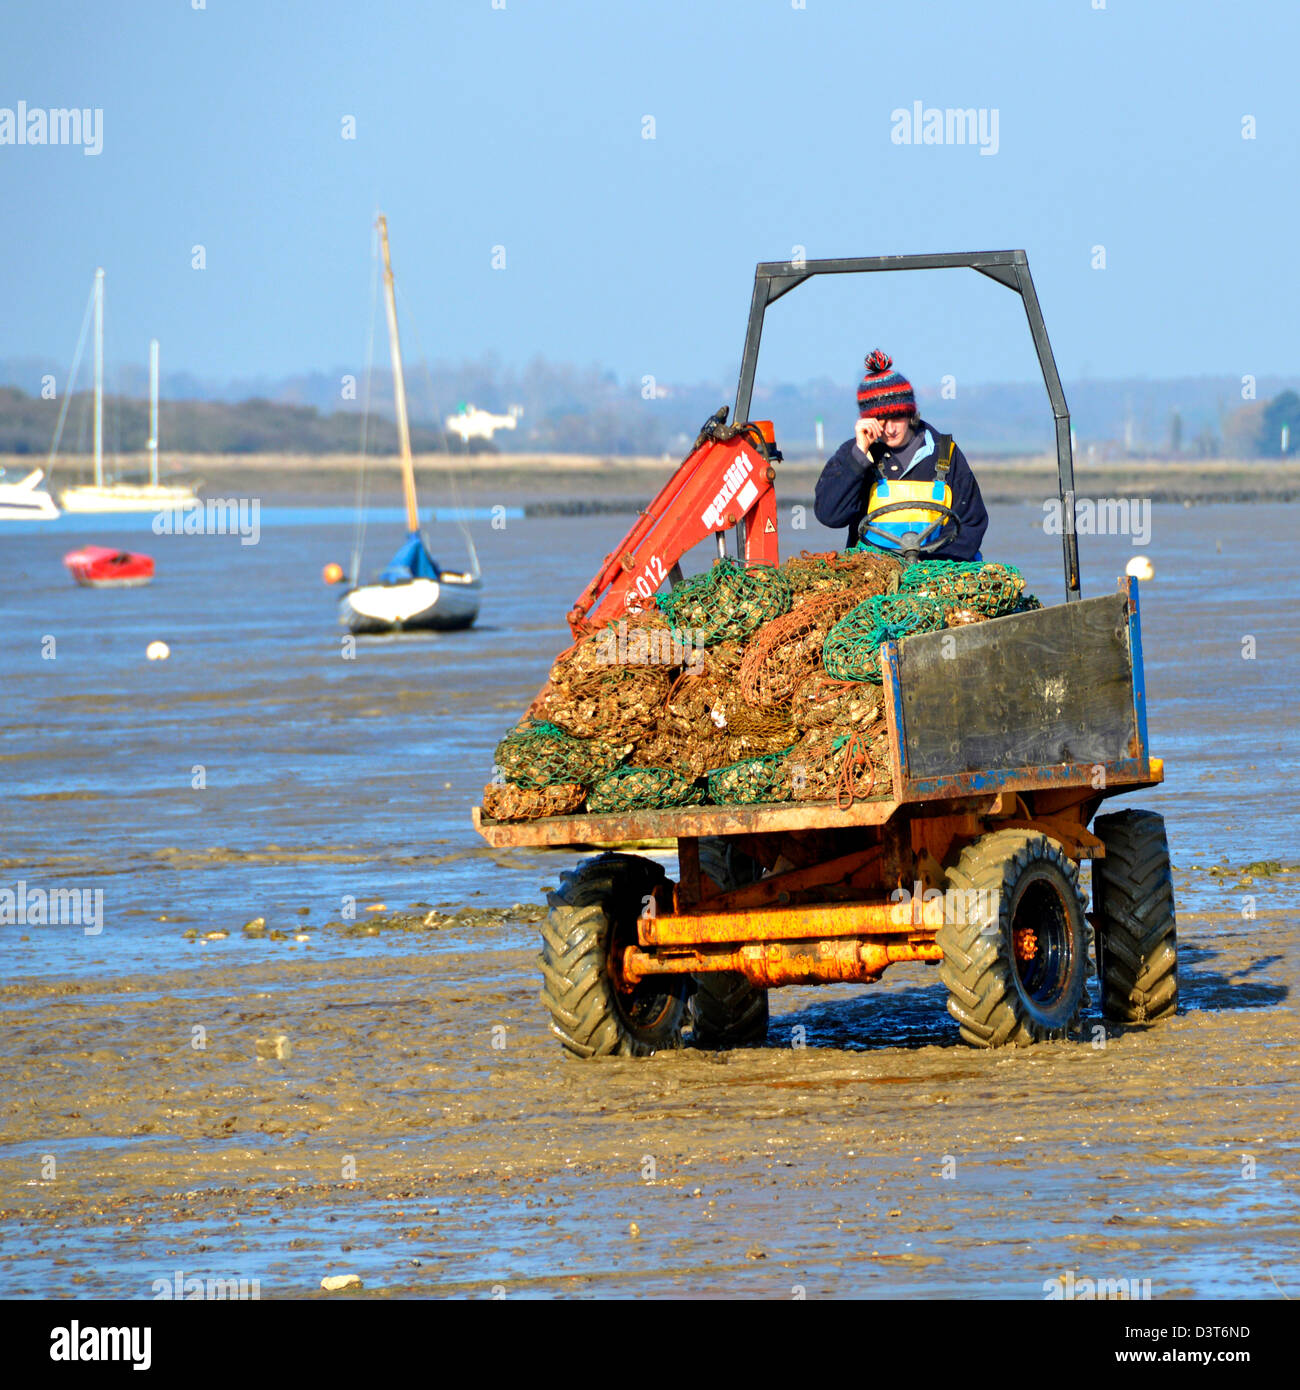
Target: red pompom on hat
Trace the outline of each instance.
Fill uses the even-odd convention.
[[[860,417],[912,417],[918,412],[911,384],[902,374],[892,369],[892,358],[879,348],[871,352],[865,360],[867,372],[857,390],[857,399]]]

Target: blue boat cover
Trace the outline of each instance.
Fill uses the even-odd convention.
[[[441,570],[428,551],[419,532],[410,532],[407,539],[380,575],[380,582],[386,584],[403,583],[417,578],[438,579]]]

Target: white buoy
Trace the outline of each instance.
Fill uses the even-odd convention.
[[[1149,558],[1143,555],[1136,555],[1129,560],[1126,566],[1126,575],[1137,578],[1141,581],[1147,581],[1152,579],[1154,575],[1154,568]]]
[[[146,651],[147,660],[166,660],[170,654],[169,646],[163,641],[156,640],[148,644]]]

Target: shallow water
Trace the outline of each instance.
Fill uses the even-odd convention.
[[[575,852],[488,850],[468,824],[498,739],[536,691],[565,635],[562,613],[631,518],[509,519],[504,531],[473,525],[488,585],[481,625],[464,634],[359,640],[349,660],[321,566],[349,559],[353,530],[328,514],[262,512],[262,538],[152,536],[144,521],[0,531],[8,579],[0,654],[0,884],[103,890],[103,933],[66,926],[0,927],[0,1028],[6,1121],[0,1137],[0,1273],[12,1294],[95,1293],[144,1298],[171,1273],[261,1278],[263,1296],[314,1292],[323,1273],[358,1270],[372,1292],[458,1294],[948,1295],[1037,1298],[1053,1276],[1152,1278],[1157,1296],[1294,1297],[1294,1142],[1286,1087],[1297,930],[1296,875],[1239,875],[1251,860],[1298,858],[1296,692],[1300,627],[1292,594],[1295,506],[1156,507],[1142,602],[1152,751],[1166,760],[1166,784],[1132,799],[1167,815],[1180,908],[1182,1015],[1158,1030],[999,1055],[959,1047],[933,971],[896,966],[877,987],[777,991],[767,1049],[585,1065],[563,1058],[537,1005],[531,913],[362,936],[333,927],[353,898],[359,922],[416,909],[536,905]],[[996,508],[986,554],[1016,561],[1044,601],[1060,599],[1060,552],[1035,507]],[[152,552],[159,577],[142,590],[95,592],[73,587],[59,556],[88,536]],[[1081,538],[1085,595],[1108,591],[1134,548],[1123,538]],[[285,1063],[258,1060],[254,1039],[284,1031],[296,1049]],[[430,542],[447,564],[462,562],[456,527],[431,526]],[[392,523],[371,527],[372,566],[401,539]],[[838,537],[786,532],[786,550],[827,548]],[[243,936],[239,925],[258,915],[283,938]],[[1243,1154],[1259,1160],[1260,1182],[1241,1182]],[[146,645],[168,641],[170,660],[146,662]]]
[[[332,591],[319,578],[324,562],[349,559],[354,530],[301,509],[266,508],[259,544],[243,546],[237,536],[152,536],[147,519],[65,518],[45,530],[0,531],[9,577],[5,598],[0,877],[33,885],[103,890],[104,933],[90,938],[71,928],[32,928],[21,948],[7,931],[0,938],[8,972],[128,968],[168,956],[182,929],[232,929],[256,915],[281,928],[338,919],[348,904],[534,901],[572,854],[488,851],[469,826],[469,812],[490,772],[492,748],[544,680],[551,656],[566,641],[562,616],[598,561],[628,526],[630,517],[508,519],[503,530],[474,525],[488,588],[480,624],[468,633],[360,639],[348,660]],[[1300,840],[1295,694],[1300,685],[1300,614],[1291,598],[1292,532],[1300,507],[1155,507],[1150,545],[1157,578],[1141,589],[1152,750],[1166,759],[1166,783],[1141,799],[1166,815],[1176,865],[1290,858]],[[148,548],[158,563],[157,580],[145,589],[97,592],[74,587],[60,563],[67,525],[91,533],[107,544]],[[986,553],[1013,559],[1046,602],[1060,599],[1059,542],[1043,534],[1039,508],[996,508]],[[1086,595],[1110,588],[1133,547],[1125,538],[1080,538]],[[464,555],[455,526],[434,524],[429,539],[448,564]],[[373,521],[367,553],[374,568],[401,536]],[[832,543],[825,531],[785,532],[786,552]],[[170,660],[149,663],[143,652],[157,638],[171,645]],[[1211,887],[1187,906],[1216,906]],[[1243,640],[1255,637],[1256,658],[1242,659]]]

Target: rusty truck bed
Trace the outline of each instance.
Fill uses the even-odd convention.
[[[1087,787],[1103,797],[1156,784],[1163,779],[1162,761],[1149,757],[1136,579],[1127,579],[1116,594],[912,637],[902,647],[890,642],[882,648],[882,700],[889,738],[893,794],[851,802],[786,802],[751,805],[713,805],[541,818],[529,821],[494,821],[474,807],[473,826],[491,846],[615,845],[632,840],[725,836],[883,825],[903,809],[929,804],[930,813],[984,809],[1003,793]]]

